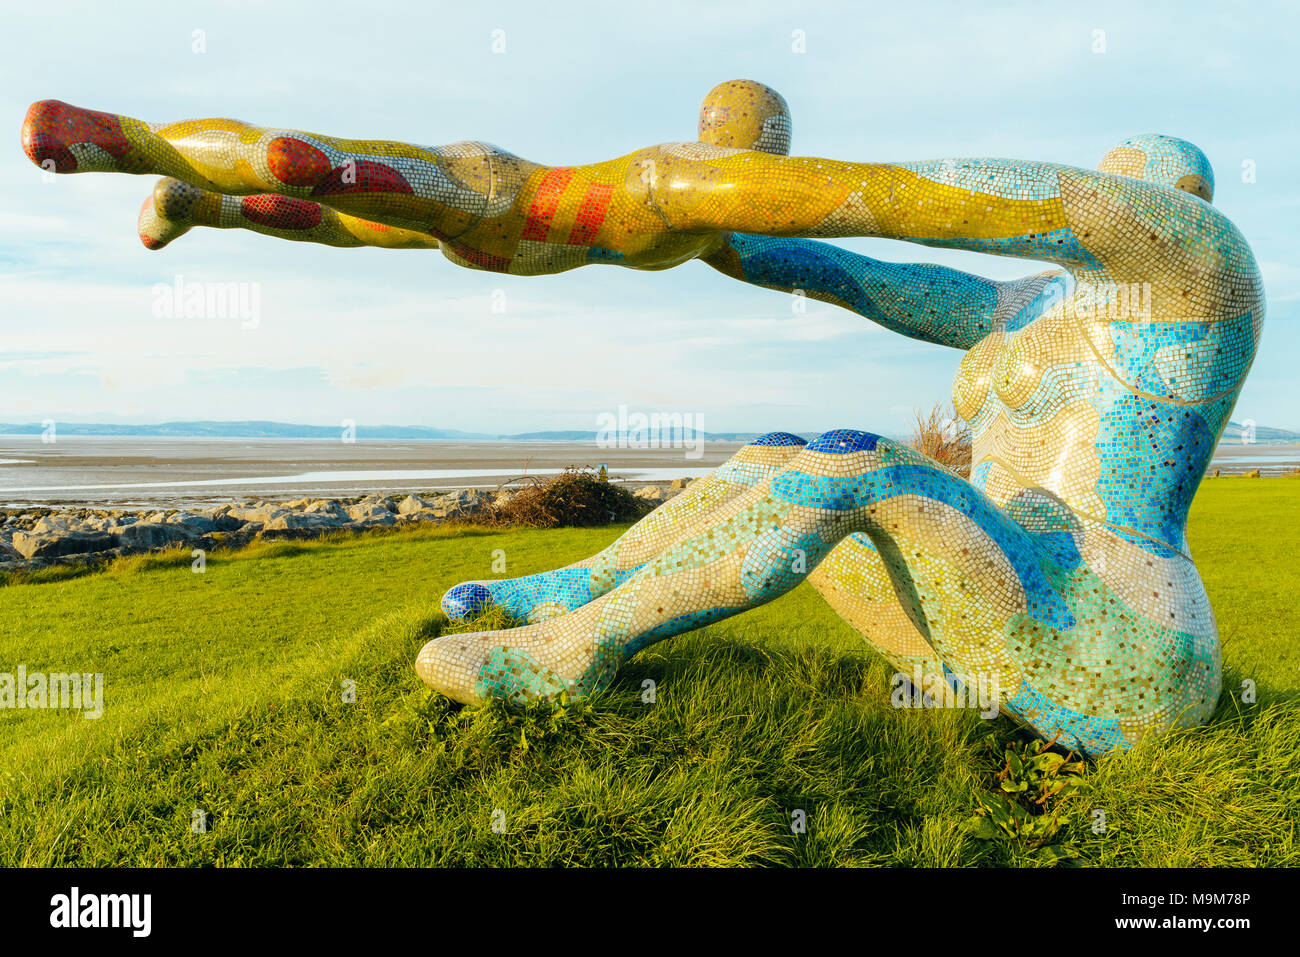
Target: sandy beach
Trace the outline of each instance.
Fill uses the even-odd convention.
[[[606,463],[611,480],[645,485],[705,474],[729,458],[740,443],[704,442],[695,456],[688,449],[599,448],[592,442],[330,441],[311,439],[60,437],[56,443],[44,444],[38,435],[0,436],[0,508],[39,505],[92,505],[97,507],[204,506],[253,499],[272,501],[306,496],[335,497],[371,493],[428,492],[459,488],[491,489],[522,476],[552,474],[570,466],[594,468]],[[1300,445],[1224,443],[1218,449],[1209,471],[1236,475],[1258,468],[1264,476],[1300,469]]]
[[[253,498],[270,501],[308,496],[334,497],[376,492],[415,492],[465,488],[494,488],[519,476],[553,474],[570,466],[594,468],[606,463],[611,480],[645,484],[705,474],[729,458],[739,443],[704,442],[694,456],[689,449],[602,448],[583,442],[327,441],[318,440],[103,437],[60,437],[56,443],[43,444],[39,435],[0,436],[0,507],[71,504],[107,507],[214,505]]]

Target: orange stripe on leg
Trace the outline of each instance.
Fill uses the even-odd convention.
[[[567,240],[568,244],[575,245],[590,246],[604,221],[613,193],[614,185],[596,183],[589,186],[579,206],[573,227]]]

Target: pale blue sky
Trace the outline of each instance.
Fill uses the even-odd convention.
[[[1270,305],[1263,346],[1234,417],[1299,430],[1300,274],[1296,14],[1283,3],[1004,4],[998,13],[966,3],[580,3],[61,3],[8,3],[0,49],[0,115],[12,133],[0,157],[0,421],[156,421],[194,418],[414,424],[474,430],[594,429],[597,414],[618,409],[692,412],[706,431],[855,428],[901,432],[912,407],[946,398],[960,353],[894,336],[849,313],[816,302],[795,316],[787,296],[738,284],[695,262],[660,274],[594,266],[553,277],[517,278],[459,269],[434,252],[330,249],[233,231],[196,230],[159,253],[143,249],[134,222],[153,178],[91,174],[45,181],[17,147],[18,132],[27,103],[47,97],[155,121],[219,115],[331,134],[436,143],[485,139],[536,162],[572,164],[605,159],[654,143],[693,138],[699,101],[714,83],[741,76],[780,89],[793,108],[795,153],[860,161],[1003,155],[1092,167],[1109,148],[1133,133],[1161,132],[1192,140],[1208,154],[1217,175],[1216,203],[1242,228],[1264,270]],[[257,284],[261,313],[255,329],[233,319],[155,318],[153,287],[184,280]],[[887,259],[941,262],[1000,279],[1036,272],[1035,263],[852,239],[844,245]],[[494,30],[504,30],[505,53],[492,52]],[[792,52],[794,31],[803,31],[806,53]],[[496,290],[504,293],[505,315],[491,311]],[[207,52],[192,52],[199,29]],[[1257,181],[1242,182],[1248,159]]]

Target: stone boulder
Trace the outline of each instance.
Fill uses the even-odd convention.
[[[695,479],[692,477],[684,477],[672,480],[670,484],[670,489],[675,490],[685,490]]]
[[[188,543],[196,540],[202,536],[202,530],[188,525],[171,523],[139,522],[128,526],[121,527],[115,531],[120,544],[125,548],[139,550],[147,550],[166,547],[179,543]]]
[[[298,512],[284,512],[264,524],[263,531],[278,531],[312,529],[326,529],[337,528],[345,522],[348,517],[345,512],[342,520],[333,514],[314,514]]]
[[[114,548],[118,543],[115,535],[109,532],[90,530],[64,529],[37,531],[17,531],[14,535],[13,546],[25,559],[49,558],[103,551]]]
[[[396,507],[397,513],[401,515],[408,515],[428,508],[428,503],[423,499],[413,494],[409,494],[399,502]]]
[[[302,510],[302,514],[330,516],[337,519],[341,522],[347,522],[349,515],[345,508],[336,501],[329,499],[319,499],[309,502]]]
[[[206,516],[198,513],[181,511],[169,519],[169,523],[185,525],[195,529],[205,534],[221,530],[217,522]]]
[[[274,504],[263,503],[252,506],[234,506],[229,509],[228,515],[242,522],[256,522],[264,525],[279,517],[288,513],[286,509]]]
[[[395,524],[396,520],[393,512],[375,503],[368,504],[360,503],[347,507],[346,516],[353,523],[363,526],[390,525]]]
[[[477,490],[469,489],[446,493],[438,496],[428,503],[428,507],[436,518],[458,518],[472,515],[480,511],[492,502],[491,497],[485,493]]]
[[[225,532],[237,530],[243,525],[244,521],[230,514],[232,506],[228,505],[223,505],[212,508],[195,510],[194,514],[204,517],[213,523],[218,531]]]
[[[81,527],[82,523],[80,519],[68,514],[51,513],[39,517],[31,524],[29,530],[33,532],[56,532],[73,530]]]
[[[657,504],[665,502],[671,497],[666,489],[662,487],[653,485],[647,485],[636,489],[633,493],[636,498]]]

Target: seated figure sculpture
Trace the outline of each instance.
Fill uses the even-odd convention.
[[[211,118],[159,125],[46,100],[30,107],[21,134],[29,158],[54,172],[111,171],[162,175],[140,212],[138,231],[147,248],[160,249],[194,226],[247,229],[276,237],[335,245],[438,249],[460,266],[528,276],[600,263],[661,270],[697,258],[736,280],[832,302],[903,335],[965,351],[952,393],[957,411],[973,429],[973,463],[969,482],[906,446],[870,432],[838,429],[808,441],[781,432],[762,436],[588,560],[537,576],[457,585],[442,600],[448,615],[465,618],[496,604],[529,623],[510,630],[438,637],[419,651],[415,669],[432,688],[465,703],[497,697],[519,702],[595,692],[640,648],[771,601],[805,579],[900,672],[933,681],[993,680],[1002,711],[1061,744],[1091,755],[1131,746],[1150,733],[1206,721],[1221,691],[1220,653],[1215,620],[1184,535],[1188,509],[1254,357],[1264,313],[1262,283],[1250,249],[1232,223],[1212,205],[1214,176],[1202,152],[1185,141],[1155,134],[1130,138],[1106,154],[1096,170],[1001,158],[865,164],[789,155],[791,124],[784,99],[759,83],[732,80],[711,90],[701,111],[698,142],[655,145],[601,164],[546,168],[477,141],[434,147],[332,137]],[[873,236],[1052,263],[1058,268],[1000,283],[936,265],[884,263],[816,239]]]

